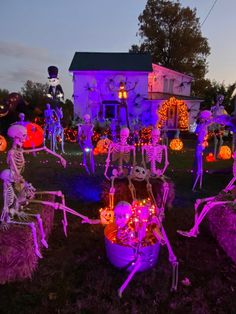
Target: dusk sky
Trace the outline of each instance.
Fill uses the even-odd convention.
[[[138,17],[145,7],[146,0],[123,0],[119,1],[109,0],[42,0],[38,1],[26,0],[1,0],[0,39],[0,88],[6,88],[11,92],[20,90],[27,79],[37,82],[46,83],[48,75],[47,68],[50,64],[58,66],[60,81],[65,93],[65,97],[71,99],[72,91],[72,80],[68,70],[75,51],[92,52],[127,52],[132,44],[140,42],[136,35],[138,28]],[[236,10],[236,0],[218,0],[202,28],[202,35],[208,38],[211,49],[211,55],[208,59],[210,72],[206,75],[211,79],[228,84],[236,82],[236,42],[235,38],[236,22],[235,14]],[[214,0],[180,0],[183,6],[197,7],[197,16],[203,22],[213,4]]]

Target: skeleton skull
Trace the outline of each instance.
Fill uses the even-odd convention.
[[[121,129],[120,132],[120,139],[121,143],[125,143],[126,141],[129,136],[130,131],[129,130],[127,127],[125,127]]]
[[[14,139],[14,143],[22,147],[22,146],[25,141],[27,137],[27,131],[26,127],[25,127],[21,125],[13,125],[9,127],[8,132],[8,136]]]
[[[132,214],[132,207],[130,203],[123,201],[121,201],[116,205],[114,209],[115,219],[115,224],[116,224],[118,228],[123,228],[128,222]]]
[[[147,174],[147,172],[145,168],[138,166],[136,166],[132,169],[131,174],[132,179],[133,179],[137,181],[143,181],[145,178]]]
[[[155,144],[159,142],[160,136],[160,130],[156,128],[155,128],[153,129],[152,129],[151,133],[152,143]]]
[[[89,114],[85,114],[83,117],[85,123],[90,123],[91,121],[90,115]]]

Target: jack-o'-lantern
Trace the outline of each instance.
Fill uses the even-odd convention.
[[[169,145],[172,150],[179,151],[183,149],[183,143],[181,139],[177,138],[173,139],[172,139]]]
[[[100,211],[100,218],[101,222],[103,225],[107,225],[111,223],[113,223],[114,219],[114,212],[111,208],[107,207],[105,208],[101,208]]]
[[[34,123],[29,123],[26,125],[27,131],[27,138],[23,145],[24,148],[27,148],[38,147],[42,145],[44,136],[44,132],[42,128],[38,125]]]
[[[111,144],[111,140],[107,138],[106,138],[99,140],[97,143],[96,148],[98,149],[98,153],[99,153],[103,154],[108,152],[109,146]]]
[[[0,152],[4,152],[5,151],[7,147],[7,143],[5,137],[4,138],[1,134],[0,137]]]
[[[226,160],[231,159],[232,155],[232,154],[231,150],[229,146],[223,145],[225,146],[221,146],[218,156],[219,160],[220,159]]]

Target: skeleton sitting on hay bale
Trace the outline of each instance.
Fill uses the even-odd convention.
[[[169,253],[169,261],[173,267],[172,290],[176,290],[178,281],[178,264],[177,259],[171,247],[163,226],[164,211],[169,192],[170,185],[165,181],[153,174],[153,179],[157,180],[158,184],[158,193],[157,202],[152,191],[152,185],[149,181],[151,172],[142,167],[134,166],[129,175],[125,177],[123,169],[123,155],[129,160],[129,154],[132,150],[135,161],[135,152],[132,146],[127,144],[128,131],[121,134],[121,143],[115,144],[109,149],[110,155],[113,152],[119,156],[119,166],[118,170],[114,169],[112,173],[110,189],[103,190],[103,195],[106,201],[106,207],[100,210],[100,220],[87,219],[82,222],[91,224],[100,223],[107,225],[104,232],[107,255],[111,263],[118,268],[126,269],[130,274],[118,291],[120,297],[136,272],[144,271],[151,268],[156,264],[158,257],[160,245],[166,245]],[[146,195],[142,199],[133,182],[142,183],[141,191],[146,190]],[[116,195],[117,189],[116,182],[121,182],[122,193]],[[129,193],[128,202],[126,197],[128,193],[123,193],[124,189],[129,189]],[[107,166],[105,172],[107,178],[107,171],[110,158],[108,153]]]
[[[21,225],[26,227],[30,227],[33,238],[34,251],[37,256],[41,258],[42,256],[39,250],[39,246],[37,238],[36,226],[35,225],[35,218],[40,231],[41,243],[46,247],[48,246],[45,237],[44,228],[41,217],[38,211],[32,213],[30,208],[31,204],[45,205],[54,209],[58,209],[62,210],[64,215],[62,221],[64,229],[65,235],[67,234],[67,219],[66,214],[70,213],[83,219],[85,216],[81,215],[75,211],[65,206],[65,198],[61,191],[38,191],[29,183],[24,179],[22,175],[25,165],[24,153],[32,153],[44,150],[57,157],[60,158],[62,164],[66,167],[66,161],[59,155],[51,151],[45,147],[34,149],[24,150],[22,146],[27,136],[27,129],[21,125],[12,125],[8,130],[8,134],[13,140],[13,144],[7,155],[7,161],[9,168],[4,170],[1,174],[1,178],[4,183],[3,195],[4,193],[4,205],[0,220],[1,234],[13,224]],[[47,196],[47,200],[43,200],[35,199],[36,196],[43,196]],[[59,197],[61,202],[52,202],[52,197]]]
[[[218,195],[202,199],[197,199],[195,203],[195,211],[194,224],[192,228],[188,231],[184,231],[178,230],[177,232],[182,235],[188,237],[197,237],[199,233],[199,226],[207,214],[210,227],[211,231],[225,251],[232,259],[236,264],[236,239],[235,235],[236,215],[236,186],[234,185],[236,178],[236,152],[234,152],[233,157],[234,157],[233,170],[233,177],[232,179],[223,191],[221,191]]]

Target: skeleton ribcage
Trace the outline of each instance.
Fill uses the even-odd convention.
[[[126,145],[128,146],[123,146],[118,144],[114,144],[112,151],[112,161],[117,161],[115,160],[121,159],[128,163],[130,159],[130,152],[132,148],[132,146]]]
[[[4,207],[9,209],[14,206],[15,199],[15,195],[14,190],[12,186],[13,185],[6,185],[8,186],[4,186]]]
[[[23,154],[23,150],[21,150],[11,149],[8,154],[7,161],[8,164],[11,170],[14,172],[14,169],[12,164],[14,160],[14,162],[19,173],[22,173],[24,169],[25,163],[24,155]]]
[[[159,163],[161,163],[162,159],[162,146],[160,145],[161,146],[154,147],[150,146],[146,148],[146,158],[147,162],[156,161]]]

